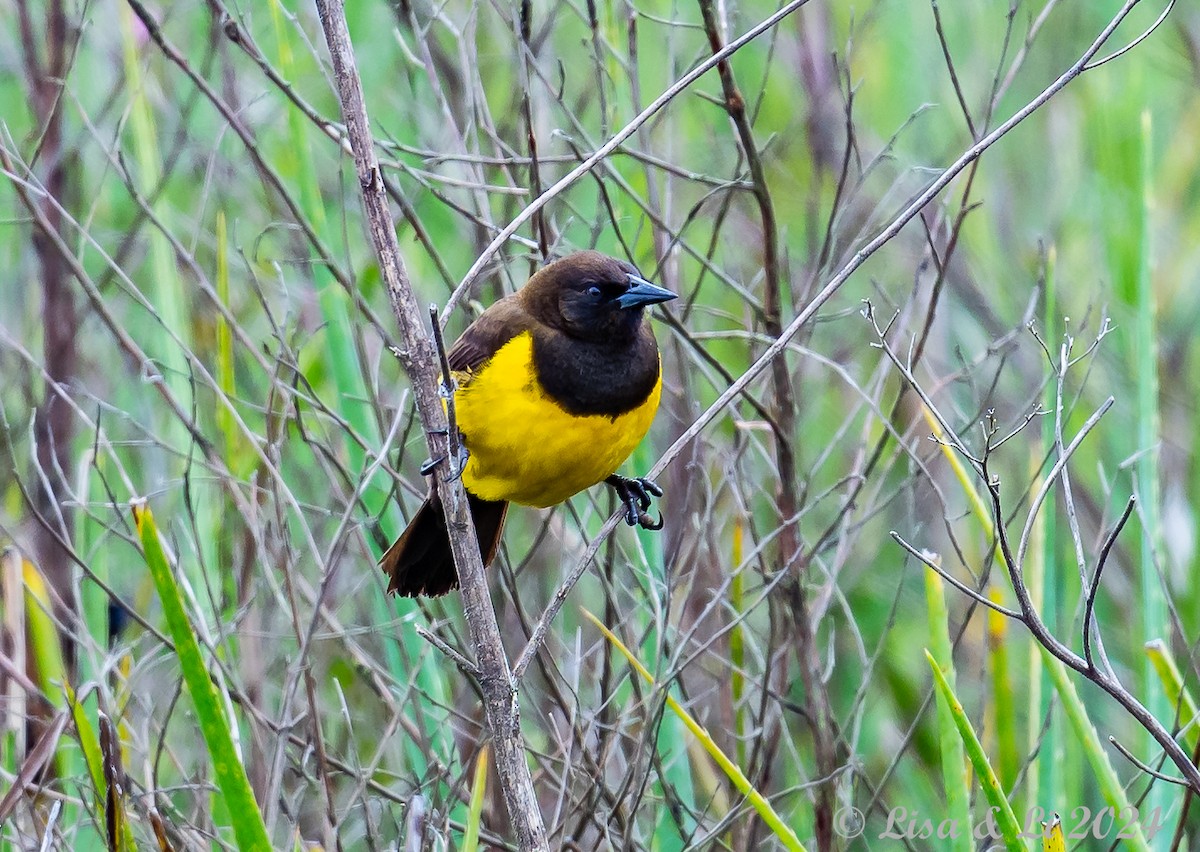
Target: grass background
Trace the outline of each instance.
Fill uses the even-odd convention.
[[[415,631],[421,626],[469,655],[458,600],[389,601],[374,560],[421,498],[424,445],[391,343],[395,331],[369,245],[316,13],[309,5],[46,3],[0,9],[3,225],[0,237],[0,538],[17,549],[5,560],[1,788],[29,785],[37,737],[50,730],[42,792],[14,799],[0,835],[4,847],[155,848],[158,828],[171,848],[254,845],[226,760],[243,766],[271,846],[459,848],[479,821],[485,843],[501,844],[508,829],[493,778],[477,819],[469,807],[483,724],[472,683]],[[1070,829],[1113,801],[1022,625],[993,620],[952,588],[932,621],[925,572],[888,534],[940,553],[946,571],[1013,604],[987,528],[861,309],[868,298],[902,361],[963,440],[980,453],[987,411],[1003,435],[1060,402],[1067,442],[1107,396],[1115,403],[1070,462],[1071,495],[1055,487],[1025,569],[1051,629],[1076,652],[1082,649],[1079,550],[1087,573],[1131,493],[1139,502],[1105,567],[1096,622],[1114,671],[1172,729],[1189,720],[1174,689],[1150,666],[1143,644],[1161,638],[1191,690],[1200,617],[1195,539],[1200,213],[1200,15],[1184,4],[1131,52],[1088,72],[1007,136],[859,270],[792,343],[784,379],[759,378],[665,472],[662,534],[618,530],[573,593],[520,689],[523,727],[552,847],[749,849],[776,840],[663,703],[669,693],[694,715],[809,846],[946,848],[936,837],[878,838],[908,821],[986,812],[977,776],[943,737],[924,648],[951,647],[955,690],[1018,818],[1059,811]],[[346,9],[408,269],[422,302],[443,302],[492,234],[712,50],[697,6],[686,3],[448,3],[359,2]],[[1116,11],[1115,2],[813,3],[733,57],[777,222],[784,322],[948,163],[1066,70]],[[632,258],[647,276],[682,295],[656,322],[666,377],[661,415],[625,472],[641,473],[769,344],[763,225],[717,75],[711,72],[658,113],[615,154],[545,208],[544,238],[555,253],[590,246]],[[552,511],[514,510],[491,585],[511,655],[614,505],[601,488]],[[1197,818],[1180,788],[1154,780],[1107,746],[1110,735],[1147,763],[1161,760],[1149,737],[1099,689],[1070,676],[1145,833],[1159,808],[1154,849],[1185,848]],[[991,456],[1014,538],[1053,453],[1053,415],[1036,417]],[[449,336],[540,264],[539,231],[525,228],[450,323]],[[216,700],[202,699],[164,602],[176,595]],[[647,687],[578,610],[596,611],[656,676]],[[777,9],[751,1],[716,8],[727,42]],[[1102,54],[1138,38],[1164,8],[1140,3]],[[814,814],[832,812],[866,819],[861,838],[830,837]],[[168,568],[156,564],[130,501],[151,507]],[[233,733],[225,752],[200,734],[209,710]],[[102,769],[121,756],[124,793],[109,799]],[[1077,360],[1059,380],[1049,359],[1069,337]],[[1125,842],[1103,818],[1084,849]],[[119,744],[98,753],[103,715]],[[533,175],[526,114],[538,145]],[[70,725],[52,721],[77,699]]]

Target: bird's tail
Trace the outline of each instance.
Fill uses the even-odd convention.
[[[440,596],[458,587],[459,580],[455,569],[443,510],[435,493],[424,501],[402,534],[391,546],[380,561],[381,568],[390,578],[387,592],[405,597]],[[497,552],[508,506],[508,502],[483,500],[468,493],[468,499],[485,568],[493,560]]]

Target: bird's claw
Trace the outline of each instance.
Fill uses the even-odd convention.
[[[614,474],[605,481],[614,489],[625,507],[625,521],[630,526],[639,526],[647,530],[659,530],[663,528],[664,522],[661,512],[656,522],[647,512],[652,504],[652,499],[663,495],[663,489],[654,482],[646,478],[627,478]]]
[[[462,476],[470,456],[469,449],[460,441],[458,445],[457,461],[445,481],[450,482],[458,479]],[[437,458],[428,458],[421,465],[419,469],[422,476],[430,476],[441,463],[447,459],[447,455],[442,455]]]
[[[447,481],[453,481],[462,477],[470,457],[470,453],[467,447],[460,441],[458,445],[458,454],[457,463],[451,475]]]
[[[664,520],[661,512],[659,512],[657,521],[651,518],[649,514],[645,512],[641,512],[638,516],[637,521],[637,525],[646,530],[653,531],[657,531],[662,529],[664,525]]]

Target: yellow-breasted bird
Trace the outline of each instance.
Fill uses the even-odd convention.
[[[615,472],[648,431],[661,397],[661,374],[658,347],[643,308],[675,298],[675,294],[645,280],[633,265],[590,250],[572,254],[537,271],[520,291],[496,302],[468,327],[447,354],[454,380],[457,426],[468,456],[461,470],[485,566],[497,553],[508,502],[546,508],[604,480],[615,488],[626,508],[626,522],[653,529],[661,528],[646,512],[653,497],[663,493],[652,481],[619,477]],[[398,540],[384,554],[380,564],[390,579],[388,591],[404,596],[441,595],[458,586],[443,511],[433,489]]]

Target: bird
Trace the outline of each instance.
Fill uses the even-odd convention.
[[[613,487],[625,508],[625,521],[649,529],[663,527],[646,512],[663,490],[647,478],[626,478],[615,473],[647,433],[659,404],[662,387],[660,354],[644,309],[676,298],[676,294],[645,279],[633,264],[595,251],[578,251],[541,267],[520,290],[493,303],[463,332],[447,353],[463,457],[455,460],[467,497],[485,567],[496,556],[509,503],[545,509],[603,481]],[[405,529],[380,560],[391,594],[408,597],[444,595],[458,586],[443,510],[433,487]],[[428,473],[439,465],[427,460],[421,472]]]

